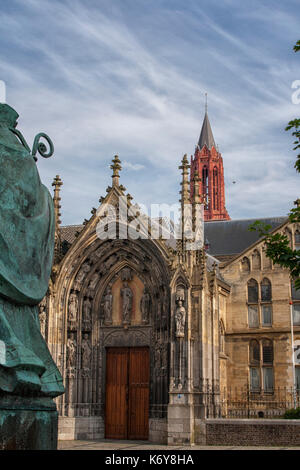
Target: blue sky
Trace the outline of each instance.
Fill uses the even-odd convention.
[[[1,3],[0,20],[1,52],[0,59],[0,79],[6,82],[8,103],[20,113],[19,127],[30,145],[39,131],[47,132],[55,144],[55,155],[49,159],[39,158],[38,165],[42,180],[52,192],[51,182],[57,173],[62,177],[62,221],[64,225],[80,223],[90,216],[91,207],[97,207],[99,198],[111,182],[110,161],[118,153],[123,165],[121,181],[138,203],[178,203],[180,186],[179,164],[184,153],[192,154],[199,137],[204,113],[204,93],[208,92],[208,112],[214,135],[224,160],[227,210],[233,219],[285,215],[299,195],[299,177],[293,167],[296,156],[292,149],[292,138],[284,129],[288,121],[299,116],[300,106],[292,103],[292,83],[300,78],[300,53],[295,54],[291,48],[300,37],[299,0],[257,0],[244,2],[233,0],[12,0]]]

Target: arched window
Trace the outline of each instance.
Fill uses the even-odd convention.
[[[292,241],[292,234],[290,230],[288,229],[290,228],[286,228],[284,232],[284,233],[287,237],[289,239],[290,245],[291,247]]]
[[[273,365],[273,344],[271,340],[267,339],[263,339],[262,341],[255,340],[251,340],[249,346],[250,352],[249,350],[250,387],[251,391],[257,392],[262,388],[264,392],[272,392],[274,388]]]
[[[259,253],[258,250],[254,250],[252,257],[252,268],[255,269],[261,269],[261,258]]]
[[[272,391],[273,389],[273,344],[271,340],[264,339],[262,343],[262,366],[263,386],[265,391]]]
[[[250,343],[250,363],[253,364],[259,364],[260,362],[260,346],[258,341],[256,340],[251,340]]]
[[[264,278],[261,283],[261,301],[264,302],[268,302],[272,300],[272,293],[271,282],[266,278]]]
[[[256,280],[254,279],[250,279],[248,282],[248,303],[258,303],[258,284]]]
[[[242,272],[250,272],[250,262],[248,258],[247,257],[243,257],[242,261],[241,262],[241,268]]]
[[[205,166],[204,165],[202,172],[202,191],[206,201],[205,209],[208,209],[208,186],[209,188],[208,181],[208,168]]]
[[[214,210],[219,210],[219,206],[218,187],[218,171],[217,167],[214,167],[213,172],[213,206]]]

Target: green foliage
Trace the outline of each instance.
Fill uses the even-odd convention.
[[[298,407],[298,408],[286,410],[283,416],[284,419],[300,419],[300,407]]]
[[[294,142],[295,147],[292,149],[295,150],[300,149],[300,119],[294,119],[288,123],[288,126],[284,129],[287,131],[291,129],[295,129],[293,133],[292,131],[292,136],[297,138]],[[298,153],[296,161],[294,166],[296,169],[296,171],[300,173],[300,153]]]
[[[300,41],[299,39],[293,48],[295,52],[299,51],[300,49]]]

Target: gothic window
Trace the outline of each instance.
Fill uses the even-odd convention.
[[[258,328],[259,326],[263,326],[267,327],[272,325],[272,293],[271,282],[265,277],[260,284],[260,296],[259,293],[258,284],[256,280],[252,279],[248,281],[248,324],[249,328]]]
[[[293,303],[293,325],[300,325],[300,303]]]
[[[265,277],[261,283],[261,301],[264,302],[268,302],[272,300],[272,297],[271,282],[266,278]]]
[[[273,389],[273,344],[271,340],[263,340],[262,345],[263,366],[262,369],[263,383],[263,387],[265,391],[272,391]]]
[[[258,341],[256,340],[251,340],[250,343],[250,362],[252,365],[256,365],[260,363],[260,346]]]
[[[258,328],[259,326],[258,310],[258,306],[256,305],[249,305],[248,308],[248,323],[250,328]]]
[[[298,394],[300,391],[300,367],[298,366],[296,367],[295,368],[295,377],[296,387]]]
[[[274,388],[273,365],[273,344],[271,340],[265,339],[261,341],[255,340],[250,340],[250,387],[251,391],[259,391],[261,387],[263,391],[268,392],[272,392]]]
[[[251,340],[250,343],[250,386],[252,391],[255,391],[260,389],[260,345],[258,341],[256,340]]]
[[[216,167],[214,167],[213,172],[213,206],[214,210],[219,210],[219,206],[218,189],[218,171]]]
[[[205,198],[206,202],[205,209],[208,209],[208,191],[209,187],[208,182],[208,170],[206,166],[204,166],[202,172],[202,178],[203,190],[203,194]]]
[[[248,303],[258,303],[258,284],[256,280],[252,279],[248,281]]]
[[[241,262],[241,268],[243,272],[250,272],[250,262],[248,258],[246,257],[244,257]]]
[[[253,252],[252,259],[252,268],[255,269],[261,269],[261,260],[260,255],[257,249]]]

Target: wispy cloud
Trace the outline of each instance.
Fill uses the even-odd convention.
[[[122,161],[121,181],[136,199],[147,204],[161,202],[177,203],[180,177],[178,166],[183,153],[193,153],[200,131],[204,108],[204,93],[208,92],[210,118],[215,138],[223,155],[227,185],[226,204],[231,216],[237,218],[285,214],[298,195],[298,178],[293,169],[292,139],[284,131],[285,123],[299,113],[299,106],[291,104],[292,82],[299,78],[299,59],[292,51],[293,41],[298,38],[295,4],[274,3],[271,10],[267,1],[253,0],[249,6],[236,0],[188,2],[158,0],[154,2],[127,0],[86,0],[11,0],[2,7],[0,14],[0,34],[3,48],[0,63],[0,78],[7,83],[7,100],[20,114],[19,126],[28,141],[32,143],[35,134],[41,130],[48,132],[55,144],[55,156],[48,160],[39,159],[38,164],[42,179],[51,190],[51,180],[58,172],[63,179],[62,198],[63,223],[81,223],[110,183],[110,159],[117,153]]]

